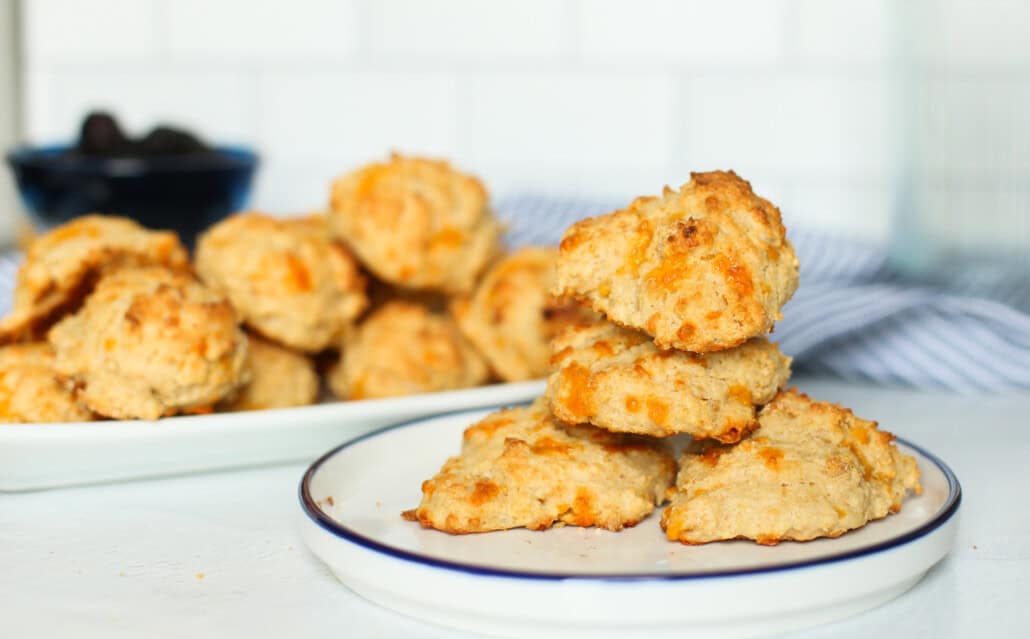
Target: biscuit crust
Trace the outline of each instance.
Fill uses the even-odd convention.
[[[261,410],[312,405],[318,398],[320,381],[311,358],[305,355],[269,341],[251,332],[248,336],[248,366],[250,370],[250,381],[238,391],[233,398],[220,404],[218,409],[229,411]]]
[[[199,283],[190,275],[155,267],[121,269],[103,277],[79,311],[58,323],[48,334],[56,353],[55,366],[56,372],[76,385],[79,400],[100,415],[121,419],[154,419],[180,412],[205,411],[248,381],[246,336],[239,327],[235,311],[223,296]]]
[[[606,430],[664,437],[681,433],[733,443],[756,427],[756,406],[768,403],[789,380],[791,359],[781,354],[775,344],[762,337],[754,338],[733,349],[703,354],[657,349],[644,333],[621,328],[606,321],[592,325],[569,328],[554,341],[554,369],[548,380],[547,396],[554,414],[563,421],[570,423],[589,422]]]
[[[394,154],[387,161],[366,166],[339,179],[332,186],[329,220],[333,234],[349,245],[371,271],[382,280],[412,289],[430,289],[454,294],[470,292],[478,276],[490,260],[499,253],[499,238],[503,228],[489,207],[487,190],[479,180],[456,170],[446,162]]]
[[[648,333],[659,347],[701,352],[728,349],[772,330],[775,321],[781,319],[781,309],[795,291],[798,281],[798,262],[775,206],[752,192],[750,184],[731,172],[693,173],[691,181],[675,191],[667,187],[661,196],[636,198],[627,208],[602,216],[580,220],[566,231],[561,244],[553,293],[580,298],[618,324]]]
[[[770,545],[786,540],[805,541],[820,537],[834,537],[900,510],[908,490],[920,493],[919,472],[913,457],[902,454],[892,443],[893,435],[837,405],[815,401],[792,390],[780,393],[759,415],[760,426],[750,437],[731,447],[706,441],[687,450],[682,457],[675,495],[663,514],[662,525],[669,539],[691,544],[743,538]]]
[[[490,267],[472,296],[459,299],[452,304],[452,312],[463,332],[486,358],[497,376],[506,381],[521,381],[545,376],[549,370],[550,342],[564,327],[597,319],[595,314],[572,300],[559,301],[549,293],[552,283],[557,250],[549,247],[525,247],[507,256]]]
[[[347,328],[368,305],[364,279],[355,260],[342,245],[330,239],[324,218],[316,216],[296,219],[276,219],[260,213],[250,212],[235,215],[215,225],[199,238],[196,254],[196,269],[207,285],[227,296],[248,326],[267,337],[292,348],[315,353],[339,342]]]
[[[12,312],[0,321],[0,344],[42,338],[49,327],[64,315],[75,310],[105,271],[126,266],[158,265],[185,271],[189,268],[188,254],[173,231],[149,231],[129,218],[98,215],[86,215],[61,225],[33,240],[27,249],[24,261],[18,271]]]
[[[403,515],[425,526],[454,534],[473,533],[524,527],[539,531],[555,525],[594,526],[616,531],[637,524],[663,502],[676,470],[673,457],[658,444],[643,438],[610,433],[588,425],[567,426],[550,417],[545,400],[541,399],[530,406],[497,411],[465,431],[461,454],[449,459],[437,475],[423,483],[421,504]]]
[[[0,347],[0,423],[51,423],[88,421],[93,419],[93,414],[78,402],[69,388],[60,382],[54,369],[54,353],[49,344],[37,342]]]
[[[333,393],[343,399],[362,399],[388,397],[471,387],[485,382],[489,374],[487,364],[462,335],[450,317],[432,312],[420,305],[407,302],[396,301],[385,304],[362,322],[343,342],[341,361],[329,372],[328,381]]]

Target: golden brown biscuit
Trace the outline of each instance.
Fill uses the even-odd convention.
[[[77,402],[70,389],[59,381],[53,366],[55,357],[52,348],[47,343],[28,343],[0,347],[0,423],[28,422],[43,423],[88,421],[93,419],[93,414]]]
[[[510,254],[493,265],[487,272],[472,296],[455,300],[452,311],[462,331],[485,357],[498,376],[505,381],[521,381],[545,376],[549,370],[550,342],[563,328],[574,324],[597,320],[595,314],[572,300],[559,301],[549,293],[557,251],[551,248],[527,247]]]
[[[691,181],[675,192],[667,187],[661,196],[636,198],[625,210],[579,221],[567,230],[561,243],[554,294],[580,297],[617,324],[647,332],[659,347],[702,352],[728,349],[770,331],[798,284],[798,261],[788,240],[777,208],[752,192],[750,184],[730,172],[693,173]]]
[[[448,460],[438,475],[423,483],[421,505],[403,515],[427,527],[451,533],[472,533],[523,527],[540,530],[559,524],[620,530],[636,524],[662,503],[675,475],[675,461],[660,445],[642,438],[610,433],[588,425],[567,426],[550,417],[545,400],[539,399],[531,406],[497,411],[465,431],[461,454]]]
[[[188,254],[172,231],[149,231],[130,219],[112,216],[86,215],[59,226],[33,240],[27,248],[25,258],[18,272],[12,312],[0,321],[0,343],[41,338],[49,327],[67,312],[73,312],[89,292],[97,279],[105,270],[127,266],[160,265],[175,269],[189,269]]]
[[[659,351],[645,334],[602,322],[591,326],[579,326],[568,329],[554,341],[556,368],[549,377],[547,395],[555,415],[567,423],[589,422],[607,430],[663,437],[679,433],[734,443],[756,426],[755,407],[769,402],[789,380],[791,359],[781,354],[775,344],[762,337],[753,339],[736,348],[702,355],[675,350]]]
[[[365,319],[343,342],[341,362],[330,372],[328,380],[331,389],[339,397],[345,399],[361,399],[387,397],[470,387],[483,383],[488,377],[488,369],[481,357],[464,338],[451,318],[431,312],[422,306],[405,302],[390,302]]]
[[[345,330],[366,307],[365,282],[354,259],[342,245],[330,240],[324,219],[316,216],[298,219],[278,219],[252,212],[235,215],[215,225],[199,238],[196,254],[196,269],[205,283],[226,295],[248,325],[265,336],[292,348],[315,353],[339,342]]]
[[[201,284],[190,275],[157,267],[125,268],[104,276],[78,312],[62,320],[50,331],[49,340],[56,350],[55,370],[76,384],[79,399],[92,410],[107,417],[152,419],[181,412],[206,410],[248,381],[246,336],[238,326],[238,318],[226,298]]]
[[[222,402],[219,406],[220,410],[235,411],[258,410],[303,406],[313,404],[318,398],[320,381],[311,358],[303,354],[266,340],[255,334],[248,334],[248,362],[251,375],[249,383],[242,387],[232,399]]]
[[[739,444],[728,446],[707,442],[688,450],[682,457],[675,496],[663,515],[662,524],[669,539],[691,544],[742,538],[772,545],[784,540],[804,541],[820,537],[833,537],[899,510],[908,490],[921,491],[918,468],[913,458],[903,454],[891,443],[894,435],[877,429],[876,423],[857,418],[852,412],[837,405],[812,400],[793,390],[781,393],[759,413],[760,428]]]
[[[372,164],[338,179],[332,186],[330,222],[332,232],[351,247],[365,265],[380,279],[409,288],[438,290],[450,293],[465,293],[471,290],[480,272],[498,252],[502,226],[489,208],[487,191],[478,179],[455,170],[447,162],[395,155],[385,162]]]

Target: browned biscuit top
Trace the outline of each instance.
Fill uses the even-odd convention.
[[[309,352],[316,352],[337,344],[345,332],[368,304],[364,279],[355,260],[341,244],[330,239],[324,218],[317,216],[281,220],[254,211],[230,217],[215,225],[199,238],[196,254],[196,268],[205,283],[226,295],[248,325],[263,335],[292,348]]]
[[[661,446],[642,438],[610,433],[588,425],[566,426],[554,420],[548,413],[546,402],[540,399],[531,406],[497,411],[465,430],[461,454],[448,460],[439,473],[422,484],[423,496],[419,507],[404,514],[424,526],[452,533],[470,533],[524,527],[540,531],[557,524],[600,527],[615,531],[636,524],[663,502],[676,470],[672,457]]]
[[[704,352],[730,348],[770,331],[798,283],[798,262],[775,206],[754,194],[749,184],[731,172],[692,173],[692,180],[678,190],[666,189],[661,196],[636,198],[626,209],[578,222],[567,230],[561,242],[554,293],[582,298],[615,323],[649,333],[659,347]]]
[[[899,510],[909,489],[920,493],[919,472],[914,459],[898,450],[890,433],[878,430],[876,423],[857,418],[852,412],[837,405],[815,401],[793,390],[781,393],[759,413],[760,427],[736,446],[703,442],[689,449],[682,457],[676,493],[661,520],[669,539],[692,544],[739,538],[752,539],[763,544],[774,544],[784,540],[804,541],[820,537],[835,537]]]
[[[96,281],[105,271],[126,266],[160,265],[175,270],[189,270],[188,255],[175,233],[168,231],[149,231],[130,219],[115,216],[85,215],[57,227],[35,239],[27,249],[24,261],[18,271],[12,313],[0,321],[0,343],[42,338],[48,328],[66,313],[73,312],[91,290]]]
[[[205,411],[248,381],[247,338],[239,327],[236,313],[225,297],[202,285],[190,275],[157,267],[123,268],[104,276],[78,312],[62,320],[48,334],[56,353],[55,367],[58,374],[75,382],[80,400],[92,410],[107,417],[152,419],[185,411]]]
[[[468,293],[483,269],[498,252],[502,226],[489,208],[487,191],[478,179],[455,170],[447,162],[394,154],[385,162],[371,164],[340,178],[333,184],[329,217],[331,231],[349,246],[375,275],[384,281],[414,289],[429,289],[452,293]]]

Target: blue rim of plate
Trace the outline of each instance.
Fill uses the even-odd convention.
[[[946,478],[949,489],[948,498],[932,519],[905,534],[874,544],[853,550],[792,563],[728,570],[682,573],[594,574],[554,573],[511,570],[477,564],[449,561],[404,550],[378,542],[352,530],[329,517],[319,507],[309,491],[309,483],[324,462],[346,449],[388,432],[410,427],[431,420],[436,420],[463,414],[482,413],[506,406],[529,404],[523,403],[473,409],[463,409],[404,421],[344,443],[328,452],[312,463],[301,479],[299,487],[299,498],[305,514],[323,529],[339,538],[362,547],[391,557],[420,565],[480,576],[543,581],[672,581],[726,578],[789,571],[850,560],[896,548],[928,535],[947,523],[958,511],[962,498],[961,486],[955,473],[936,456],[919,446],[900,438],[895,440],[914,450],[935,465]]]

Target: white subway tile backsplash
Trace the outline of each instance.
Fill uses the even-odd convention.
[[[479,162],[463,162],[461,166],[484,179],[493,193],[510,195],[527,193],[544,194],[560,197],[573,197],[620,206],[627,204],[636,196],[659,193],[665,184],[677,184],[681,181],[679,173],[663,165],[648,164],[603,166],[566,164],[550,166],[528,163],[518,164]]]
[[[817,175],[870,174],[882,169],[885,150],[885,104],[883,83],[874,79],[844,79],[834,76],[763,76],[749,77],[702,77],[687,83],[682,101],[687,114],[685,139],[680,160],[692,165],[739,167],[742,171],[773,172],[788,176]]]
[[[298,161],[288,161],[282,160],[271,154],[265,154],[259,169],[251,196],[249,206],[274,215],[289,216],[305,215],[317,211],[325,210],[329,201],[331,182],[353,166],[343,166],[331,159]]]
[[[436,0],[432,2],[417,0],[379,0],[371,4],[371,46],[374,53],[445,55],[457,54],[519,56],[538,56],[559,54],[565,45],[563,32],[564,6],[560,0],[532,0],[493,2],[483,2],[479,0]]]
[[[888,0],[794,0],[793,10],[796,20],[791,44],[797,56],[806,63],[829,65],[845,62],[873,63],[882,61],[887,55],[889,26],[887,21],[889,16]]]
[[[957,67],[965,66],[980,67],[1017,66],[1025,69],[1030,61],[1030,5],[1022,0],[939,0],[931,3],[924,0],[917,5],[914,21],[921,38],[928,46],[931,60]]]
[[[482,176],[496,194],[531,191],[625,201],[688,180],[690,171],[733,168],[783,209],[788,226],[826,227],[877,238],[887,233],[886,159],[897,157],[899,138],[888,138],[886,61],[903,8],[916,18],[908,37],[929,44],[932,93],[917,117],[933,134],[926,148],[931,172],[968,181],[975,192],[990,175],[1010,171],[1013,190],[1030,169],[1030,75],[1030,4],[1009,0],[867,0],[643,0],[631,3],[618,0],[219,0],[35,0],[24,3],[25,129],[30,141],[68,140],[89,108],[110,107],[136,134],[163,120],[193,128],[211,140],[254,143],[264,158],[253,204],[277,213],[299,213],[324,206],[331,178],[394,150],[453,158],[457,166]]]
[[[249,78],[230,73],[172,72],[151,69],[143,71],[83,71],[41,73],[36,78],[45,85],[37,87],[32,95],[47,95],[51,103],[38,112],[34,106],[26,110],[31,139],[38,142],[71,139],[76,135],[83,116],[92,109],[105,109],[114,112],[128,132],[138,135],[144,133],[159,122],[187,127],[215,143],[252,143],[256,136],[255,119],[254,84]]]
[[[336,161],[341,172],[361,163],[383,157],[392,150],[448,157],[455,152],[457,99],[454,79],[447,76],[426,75],[322,73],[296,73],[291,75],[269,74],[262,76],[257,104],[260,108],[259,124],[263,151],[270,157],[287,161]]]
[[[671,139],[673,93],[670,80],[662,76],[629,76],[527,75],[497,75],[466,80],[463,89],[461,133],[461,153],[473,161],[511,166],[530,165],[550,169],[562,167],[664,166],[675,142]]]
[[[48,142],[67,137],[70,133],[64,125],[58,123],[54,112],[57,106],[53,96],[56,84],[49,73],[35,69],[31,65],[23,69],[22,83],[22,137],[31,142]],[[55,128],[61,128],[60,133],[56,136],[52,133]]]
[[[132,57],[138,59],[153,53],[154,25],[153,2],[132,0],[35,0],[22,3],[25,52],[30,63],[46,60],[63,59],[82,61]]]
[[[160,28],[168,55],[175,59],[216,61],[220,58],[266,61],[279,63],[291,59],[306,61],[316,58],[344,58],[357,48],[357,30],[354,2],[345,0],[239,0],[162,0]]]
[[[782,55],[785,16],[784,3],[780,0],[726,0],[719,2],[704,0],[644,0],[632,3],[619,0],[582,0],[579,4],[580,41],[583,56],[589,60],[619,63],[634,59],[649,62],[673,62],[706,67],[744,64],[768,66]]]

